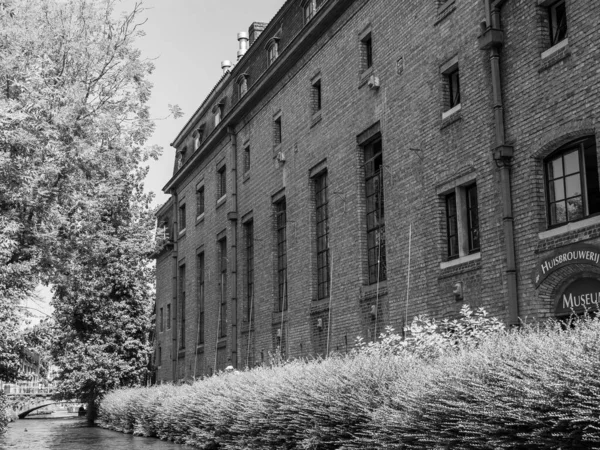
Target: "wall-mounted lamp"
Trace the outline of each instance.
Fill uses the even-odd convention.
[[[455,298],[456,301],[462,301],[464,297],[463,296],[463,283],[464,282],[460,281],[453,285],[453,294]]]

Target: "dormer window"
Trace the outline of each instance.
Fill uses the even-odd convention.
[[[272,38],[269,42],[267,46],[267,48],[268,64],[271,65],[277,58],[279,53],[278,52],[278,39]]]
[[[303,8],[305,24],[309,22],[320,8],[325,1],[326,0],[306,0],[303,3]]]
[[[184,147],[183,149],[178,152],[177,159],[177,169],[179,169],[184,165],[186,157],[187,147]]]
[[[243,74],[238,77],[237,81],[238,97],[241,98],[245,95],[248,89],[248,85],[247,74]]]
[[[202,126],[196,130],[193,135],[194,141],[194,151],[198,149],[200,146],[203,140],[204,134],[204,126]]]
[[[218,126],[221,121],[224,114],[224,102],[222,101],[215,106],[213,110],[214,114],[214,121],[215,127]]]

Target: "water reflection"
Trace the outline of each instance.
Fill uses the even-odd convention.
[[[0,438],[0,449],[15,450],[143,450],[147,449],[158,450],[188,450],[192,448],[167,442],[152,438],[136,437],[95,427],[88,427],[84,418],[79,418],[72,415],[54,416],[54,415],[41,418],[28,418],[11,423],[6,434]]]

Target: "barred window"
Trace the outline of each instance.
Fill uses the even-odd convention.
[[[197,268],[198,288],[197,292],[198,298],[198,334],[197,338],[198,344],[204,344],[205,336],[205,266],[204,252],[197,254]]]
[[[367,228],[368,271],[369,281],[369,285],[387,279],[386,258],[385,219],[383,177],[382,142],[379,140],[371,144],[368,144],[364,149],[365,192],[366,198]]]
[[[317,253],[317,299],[329,298],[330,280],[329,242],[328,212],[327,172],[323,172],[314,179],[315,185],[316,226],[316,235],[317,243],[316,247]]]
[[[180,232],[183,232],[186,228],[186,206],[187,205],[183,204],[179,206],[179,226]]]
[[[205,190],[203,185],[198,187],[197,188],[196,195],[197,217],[200,217],[205,211]]]
[[[219,337],[227,337],[227,260],[227,245],[226,238],[219,241],[219,266],[220,280],[219,284],[220,306],[219,314],[220,318],[219,325]]]
[[[244,157],[244,174],[248,173],[250,171],[251,159],[250,146],[246,146],[243,153]]]
[[[254,283],[254,239],[253,222],[249,221],[244,225],[245,229],[246,263],[246,289],[247,319],[251,323],[254,315],[254,291],[253,287]]]
[[[180,296],[180,308],[179,313],[180,321],[179,344],[179,349],[185,349],[185,333],[186,311],[186,266],[182,264],[179,268]]]
[[[218,186],[217,184],[217,189],[218,197],[219,199],[226,195],[227,191],[226,168],[225,164],[222,167],[218,169],[217,178]]]
[[[279,312],[287,310],[287,235],[286,200],[284,199],[275,204],[276,214],[277,251],[278,295],[278,310]]]

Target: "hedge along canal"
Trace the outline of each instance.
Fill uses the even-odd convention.
[[[84,417],[62,416],[51,417],[54,415],[43,418],[27,418],[10,423],[6,434],[0,437],[0,448],[4,450],[104,450],[178,450],[189,449],[189,447],[159,440],[155,438],[138,437],[88,425]]]

